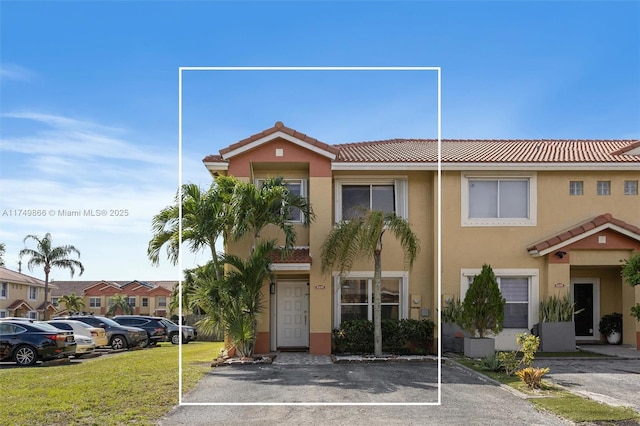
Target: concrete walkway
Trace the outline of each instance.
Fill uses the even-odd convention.
[[[640,359],[640,351],[635,348],[635,346],[627,345],[613,345],[604,344],[600,345],[579,345],[578,348],[584,351],[591,352],[604,355],[613,356],[626,359]]]

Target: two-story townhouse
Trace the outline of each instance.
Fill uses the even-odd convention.
[[[169,305],[173,287],[178,283],[174,281],[143,281],[139,280],[127,281],[108,281],[102,280],[97,282],[93,281],[56,281],[57,290],[52,291],[52,300],[57,301],[63,296],[73,293],[82,296],[85,306],[84,311],[103,316],[109,308],[112,298],[117,294],[121,294],[127,297],[129,305],[133,308],[134,315],[154,315],[167,317],[169,313]],[[59,312],[64,312],[64,306],[58,306]]]
[[[19,317],[26,317],[34,319],[43,319],[45,310],[44,293],[45,282],[39,279],[0,266],[0,318],[12,316]],[[46,306],[49,318],[55,312],[55,308],[50,301]],[[50,291],[57,289],[57,285],[49,284]]]
[[[331,352],[331,331],[345,319],[372,318],[372,262],[362,260],[345,276],[320,272],[321,245],[335,223],[347,218],[351,207],[362,206],[390,211],[407,219],[421,242],[419,257],[412,270],[406,272],[399,243],[386,234],[383,243],[383,318],[429,318],[437,322],[438,302],[464,296],[470,280],[486,262],[494,268],[507,304],[505,311],[505,329],[496,340],[498,349],[513,348],[516,334],[528,330],[538,322],[538,304],[542,297],[570,292],[576,303],[587,313],[576,319],[577,340],[599,340],[597,326],[600,316],[614,311],[625,313],[623,342],[634,343],[636,329],[640,327],[628,314],[631,306],[640,301],[640,290],[624,285],[620,277],[621,259],[628,259],[634,250],[640,250],[640,197],[637,190],[640,177],[640,142],[627,140],[589,141],[543,140],[442,140],[439,174],[437,140],[403,139],[328,145],[277,122],[274,126],[220,150],[219,155],[207,155],[202,162],[212,175],[230,175],[255,184],[268,177],[283,176],[291,189],[308,198],[317,217],[310,227],[297,226],[298,247],[288,259],[274,258],[273,266],[277,279],[264,285],[265,308],[258,329],[257,352],[286,348],[308,348],[311,353],[326,354]],[[250,241],[227,242],[226,251],[238,254],[248,254]],[[263,235],[268,238],[280,237],[274,228]],[[302,223],[294,214],[292,223]]]

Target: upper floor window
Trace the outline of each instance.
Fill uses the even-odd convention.
[[[583,195],[583,181],[570,181],[569,186],[569,194],[575,196],[579,195]]]
[[[0,285],[0,299],[4,299],[8,298],[9,286],[7,282],[1,282]]]
[[[610,195],[610,181],[597,181],[597,195]]]
[[[284,183],[290,193],[303,197],[307,197],[306,180],[304,179],[285,179]],[[288,216],[288,221],[295,223],[302,223],[303,219],[302,212],[297,208],[292,208]],[[256,186],[261,187],[264,183],[266,179],[258,179]]]
[[[89,300],[89,306],[90,308],[94,308],[101,307],[101,298],[99,297],[90,297]]]
[[[29,300],[38,300],[38,287],[33,286],[29,286]]]
[[[473,176],[465,176],[462,180],[462,226],[534,226],[536,222],[536,176],[493,177]]]
[[[142,299],[142,306],[144,307],[148,307],[148,298],[144,297]]]
[[[164,296],[158,296],[157,299],[157,306],[160,307],[166,307],[166,297]]]
[[[355,179],[341,178],[336,180],[335,184],[336,212],[336,221],[348,220],[360,214],[365,210],[380,210],[386,213],[394,213],[398,216],[406,219],[408,209],[407,178],[391,178],[387,179],[373,178],[361,178]]]
[[[624,184],[624,195],[638,195],[638,182],[637,180],[635,181],[625,181]]]
[[[128,305],[131,307],[135,307],[136,305],[136,298],[134,297],[128,297]]]
[[[56,307],[58,307],[59,303],[59,297],[52,297],[51,300],[52,305]]]

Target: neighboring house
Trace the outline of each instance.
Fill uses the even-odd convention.
[[[135,281],[91,281],[56,281],[57,290],[52,293],[52,300],[57,303],[61,296],[73,293],[83,297],[85,305],[84,311],[104,315],[108,308],[112,297],[117,294],[123,294],[128,297],[129,304],[133,309],[134,314],[141,315],[153,315],[165,317],[169,317],[169,305],[173,286],[178,282],[174,281],[158,281],[152,282],[133,280]],[[65,310],[64,303],[58,307],[60,313]]]
[[[0,266],[0,318],[13,316],[18,317],[26,317],[34,319],[44,319],[44,289],[45,285],[44,281]],[[47,307],[50,316],[55,312],[55,308],[51,302],[48,302]],[[50,292],[57,288],[54,284],[49,285]]]
[[[628,259],[634,250],[640,250],[640,197],[637,190],[640,177],[640,141],[624,140],[443,140],[441,171],[441,275],[438,269],[438,145],[436,140],[399,139],[331,145],[319,141],[277,122],[274,126],[204,158],[203,163],[212,175],[229,175],[258,184],[261,179],[283,175],[292,190],[308,198],[317,217],[309,228],[298,226],[297,248],[289,259],[274,258],[275,282],[264,284],[265,310],[258,328],[257,352],[287,347],[309,348],[310,353],[327,354],[331,352],[331,331],[345,319],[372,318],[372,262],[361,260],[345,277],[320,273],[321,244],[336,222],[349,217],[350,207],[363,206],[394,212],[408,220],[421,242],[421,250],[412,270],[406,272],[399,243],[385,234],[383,254],[383,318],[429,318],[437,322],[438,286],[441,282],[442,301],[464,296],[470,281],[486,262],[493,267],[507,303],[505,310],[505,328],[496,341],[498,349],[514,348],[516,334],[529,330],[538,322],[538,303],[543,296],[570,293],[585,313],[576,318],[577,340],[599,340],[598,323],[602,315],[616,311],[624,313],[623,342],[633,344],[638,326],[629,314],[631,306],[640,301],[640,290],[623,284],[620,275],[621,259]],[[242,255],[249,254],[250,240],[227,244],[226,251]],[[261,233],[265,237],[279,237],[274,228]],[[299,215],[293,215],[292,222],[300,222]]]

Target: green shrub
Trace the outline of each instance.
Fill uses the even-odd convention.
[[[489,265],[484,264],[479,275],[475,276],[466,293],[463,303],[462,320],[460,325],[473,335],[477,333],[480,338],[484,338],[489,331],[497,335],[503,328],[504,312],[504,308],[506,301],[502,296],[494,273]]]
[[[540,388],[541,381],[544,375],[549,372],[549,368],[539,368],[527,367],[523,369],[516,372],[516,374],[529,388],[536,389]]]
[[[533,363],[535,355],[538,349],[540,342],[539,337],[527,333],[517,334],[517,344],[520,345],[520,349],[523,354],[522,363],[527,367],[531,367]]]
[[[441,319],[443,323],[451,323],[460,324],[462,320],[463,307],[462,302],[459,298],[456,297],[446,302],[446,306],[442,312]]]
[[[623,318],[622,314],[614,312],[610,314],[604,315],[599,323],[599,330],[603,335],[608,336],[615,332],[622,333]]]
[[[480,362],[480,367],[485,370],[497,372],[501,371],[505,368],[499,358],[498,353],[494,352],[493,354],[487,357],[483,358]]]
[[[509,376],[512,376],[519,367],[522,361],[517,358],[517,352],[513,351],[507,352],[501,352],[498,354],[498,358],[501,363],[505,373]]]
[[[581,313],[585,309],[575,310],[575,303],[572,302],[571,297],[568,293],[561,297],[554,295],[542,300],[539,307],[540,317],[540,322],[546,323],[547,322],[570,322],[574,320],[574,315]]]
[[[382,335],[383,351],[394,354],[412,352],[407,345],[411,343],[415,352],[426,353],[430,352],[434,337],[435,324],[430,319],[414,320],[410,319],[396,320],[382,320]],[[332,342],[333,352],[337,354],[347,353],[358,354],[373,353],[373,322],[366,320],[343,321],[340,328],[332,330]]]

